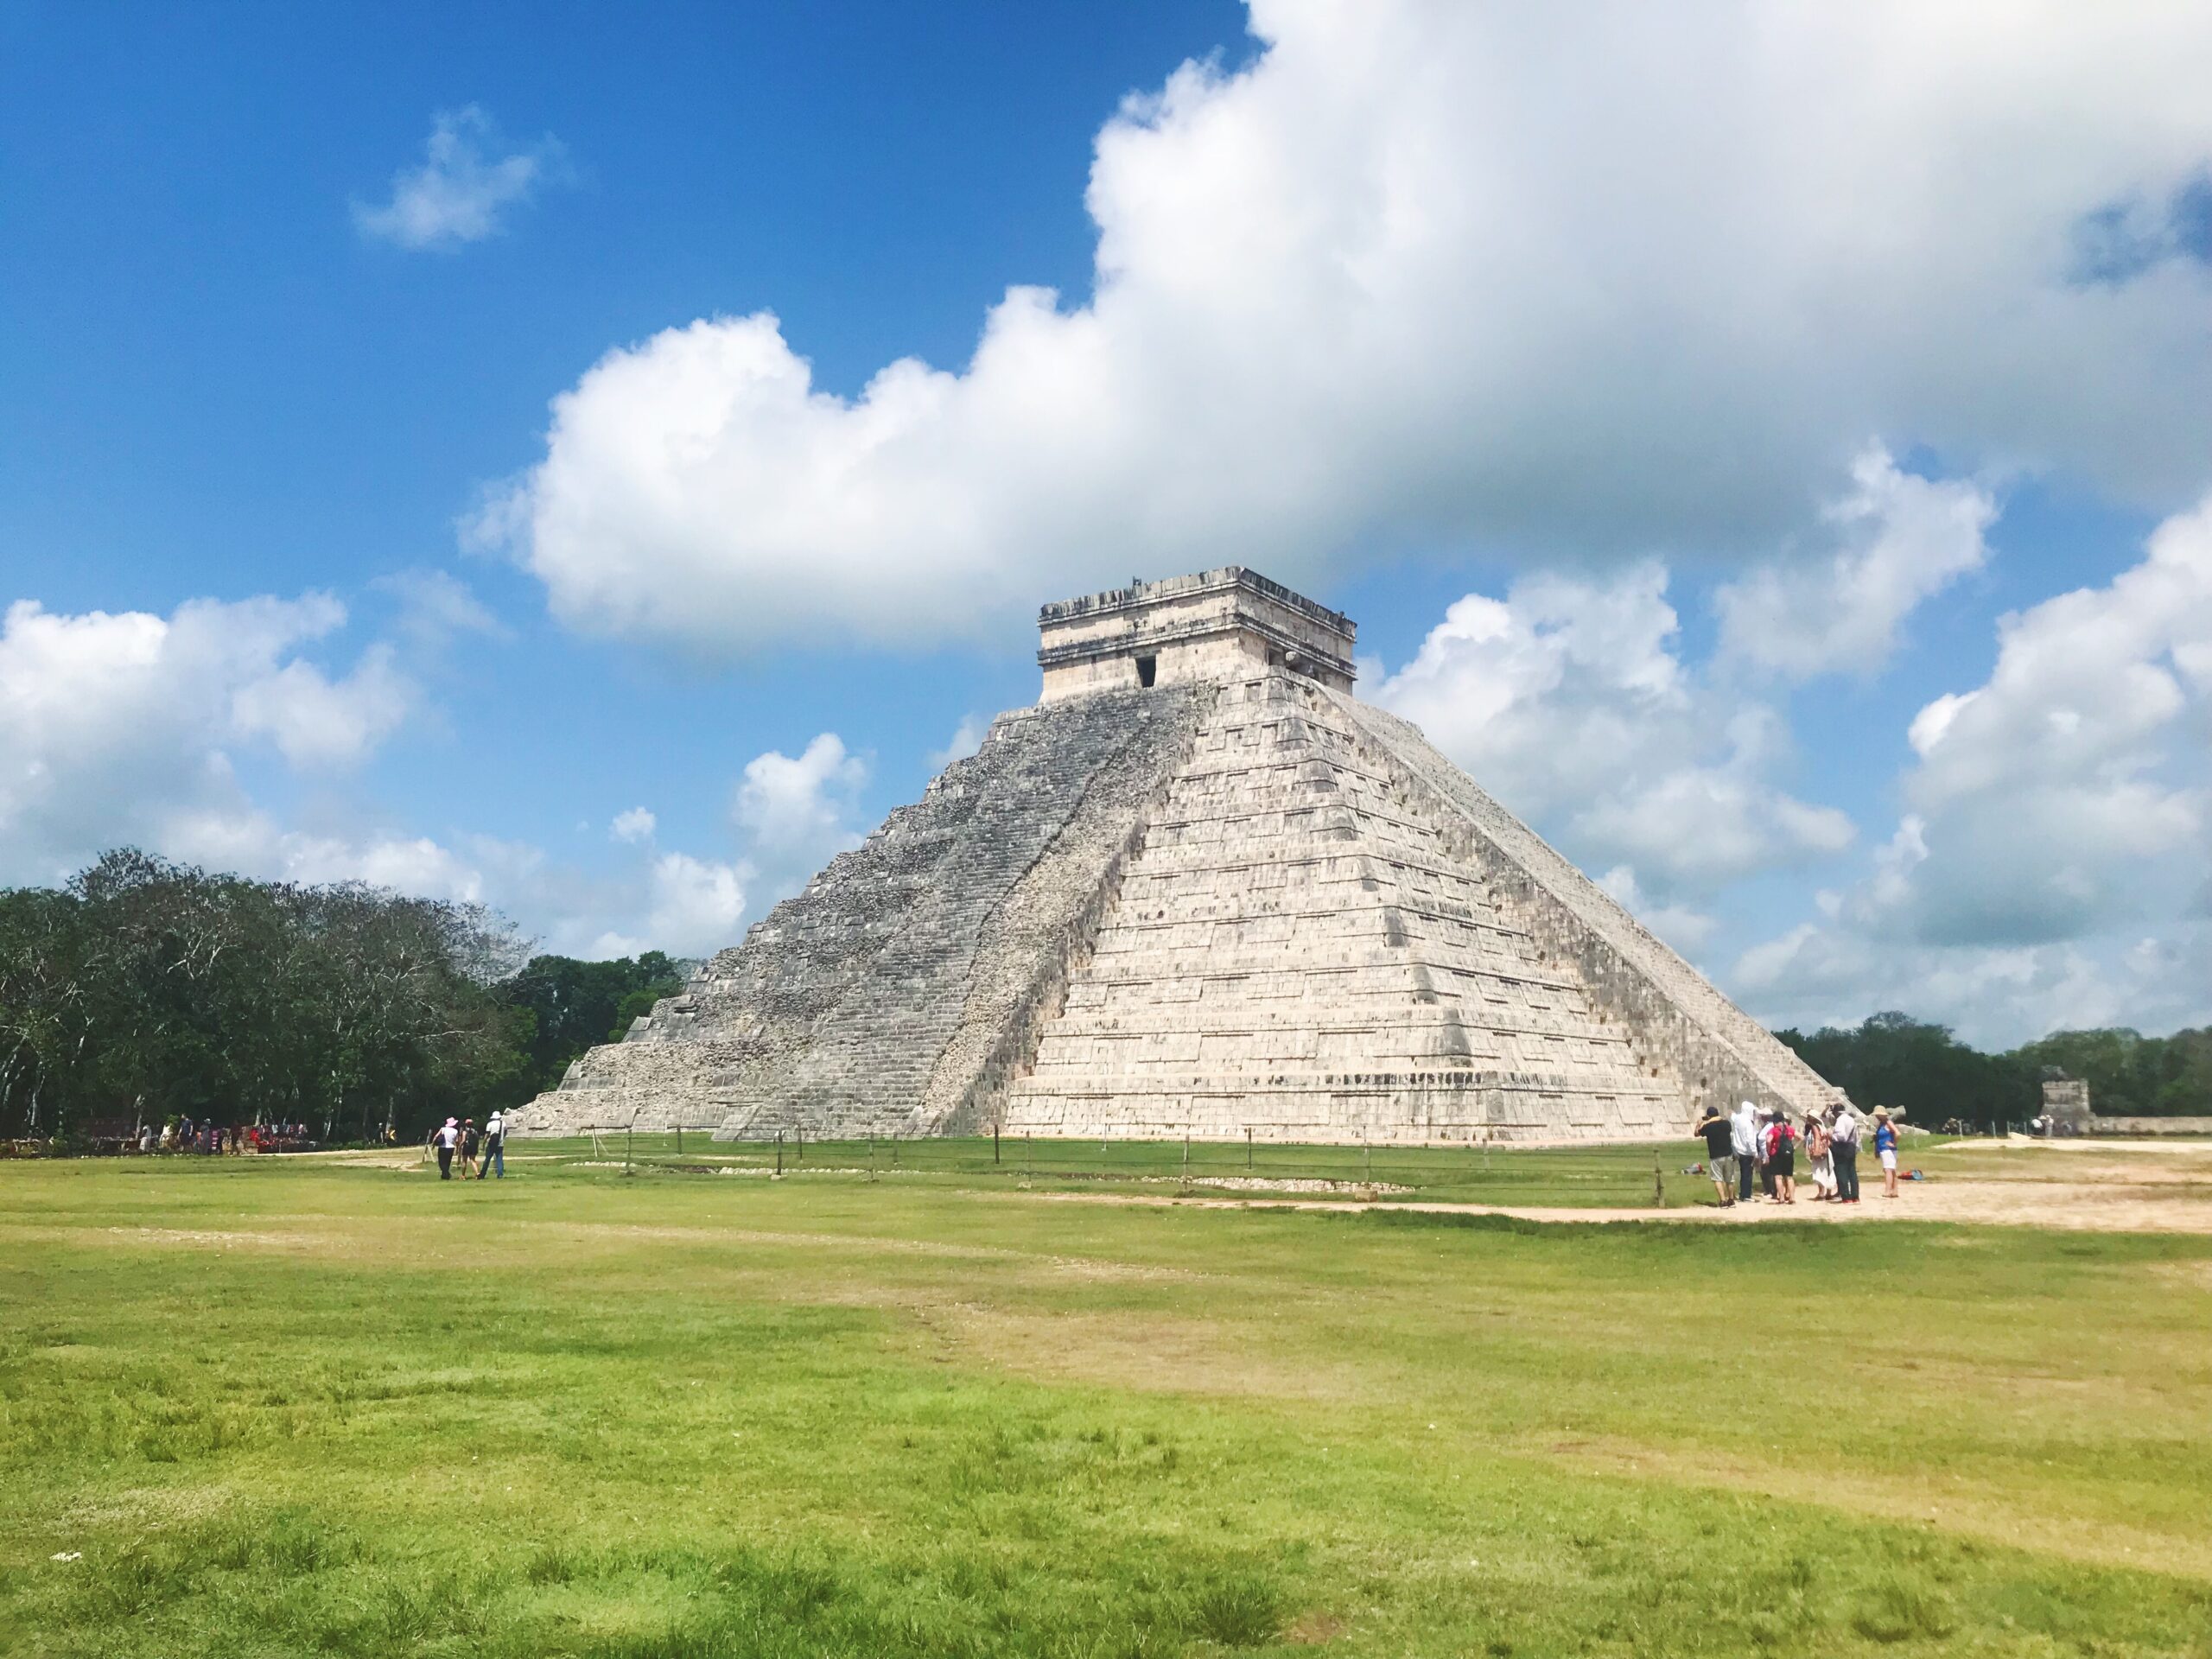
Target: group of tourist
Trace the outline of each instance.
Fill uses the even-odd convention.
[[[194,1153],[207,1155],[237,1154],[248,1151],[261,1152],[302,1149],[311,1144],[308,1125],[290,1122],[247,1125],[225,1125],[212,1120],[197,1121],[181,1115],[158,1126],[148,1122],[140,1125],[134,1141],[138,1152],[144,1155],[159,1153]],[[133,1142],[126,1139],[123,1144],[126,1152]]]
[[[1806,1112],[1796,1122],[1782,1109],[1763,1109],[1745,1100],[1732,1115],[1709,1105],[1693,1132],[1707,1144],[1707,1166],[1723,1208],[1752,1198],[1755,1181],[1768,1203],[1796,1203],[1796,1160],[1802,1148],[1816,1202],[1859,1203],[1858,1157],[1870,1122],[1843,1100],[1824,1111]],[[1898,1197],[1897,1133],[1887,1108],[1877,1107],[1872,1117],[1872,1141],[1883,1173],[1885,1198]]]
[[[450,1116],[432,1132],[425,1146],[436,1158],[441,1179],[452,1179],[457,1160],[461,1178],[504,1178],[504,1152],[505,1122],[503,1113],[495,1109],[480,1131],[472,1117],[461,1121]]]

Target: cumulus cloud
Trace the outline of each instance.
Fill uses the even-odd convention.
[[[1986,531],[1997,516],[1997,503],[1985,490],[1964,480],[1922,479],[1901,471],[1886,451],[1878,448],[1862,454],[1853,467],[1853,491],[1823,513],[1840,545],[1807,556],[1764,564],[1717,594],[1724,652],[1795,681],[1845,670],[1868,675],[1887,664],[1902,620],[1918,605],[1986,560]]]
[[[669,852],[656,858],[652,863],[645,932],[654,946],[680,957],[704,956],[738,941],[747,903],[743,871],[735,865]]]
[[[955,761],[973,755],[980,750],[989,725],[988,721],[972,713],[963,716],[944,747],[931,753],[928,759],[932,767],[941,769]]]
[[[341,679],[333,680],[313,664],[296,659],[269,674],[239,685],[232,697],[233,722],[240,734],[267,736],[294,765],[353,764],[370,754],[408,716],[415,700],[415,683],[396,668],[390,647],[379,644],[366,650],[353,671]]]
[[[754,861],[784,878],[810,874],[833,854],[858,843],[860,836],[850,821],[859,791],[866,785],[869,769],[864,759],[849,753],[836,733],[818,734],[796,759],[772,750],[747,762],[732,808],[734,820],[747,839]]]
[[[1824,859],[1850,844],[1854,828],[1841,811],[1796,799],[1774,781],[1790,759],[1785,728],[1771,708],[1715,690],[1681,661],[1665,567],[1649,562],[1605,576],[1531,575],[1515,583],[1503,601],[1471,594],[1453,603],[1409,664],[1371,686],[1372,700],[1418,723],[1437,746],[1503,803],[1592,867],[1624,862],[1655,893],[1646,905],[1663,909],[1679,890],[1703,893],[1755,872]]]
[[[1188,63],[1100,131],[1086,200],[1098,232],[1090,296],[1011,286],[957,372],[902,359],[850,397],[821,385],[773,315],[702,318],[610,352],[555,403],[543,460],[487,503],[473,535],[512,545],[573,626],[729,652],[807,635],[906,640],[1012,627],[1040,593],[1080,591],[1125,575],[1132,548],[1161,572],[1243,561],[1306,584],[1356,550],[1471,539],[1535,549],[1733,550],[1764,547],[1800,518],[1816,480],[1877,435],[1976,467],[2055,467],[2121,495],[2170,505],[2197,487],[2212,440],[2212,271],[2177,226],[2212,150],[2212,10],[2177,4],[2117,13],[2053,0],[2004,10],[1916,5],[1511,8],[1437,0],[1252,0],[1259,54],[1237,73]],[[1851,626],[1816,643],[1832,657],[1882,643],[1903,556],[1870,548],[1846,553]],[[2078,244],[2097,213],[2139,200],[2145,254],[2085,270]],[[1818,583],[1741,597],[1792,620]]]
[[[1599,886],[1683,956],[1692,958],[1710,940],[1717,926],[1717,918],[1687,906],[1660,904],[1643,891],[1631,866],[1619,864],[1596,879]]]
[[[395,173],[389,200],[381,205],[353,203],[353,220],[362,235],[411,250],[448,248],[484,239],[499,232],[504,210],[527,202],[546,182],[561,177],[565,150],[550,135],[524,149],[507,149],[493,120],[480,107],[472,105],[435,115],[423,165]]]
[[[165,845],[173,824],[191,815],[242,810],[232,755],[265,747],[300,766],[358,763],[391,735],[416,706],[416,689],[378,646],[365,651],[351,671],[334,678],[300,653],[344,626],[346,608],[331,596],[310,594],[296,600],[189,601],[167,617],[144,613],[56,614],[28,599],[11,604],[0,627],[0,880],[50,880],[120,842]]]
[[[1859,884],[1834,899],[1826,916],[1746,952],[1735,970],[1742,990],[1777,1007],[1812,1007],[1827,1000],[1923,1007],[2018,1036],[2050,1025],[2201,1019],[2212,1012],[2206,872],[2212,861],[2212,499],[2158,527],[2141,562],[2105,586],[2066,593],[1999,621],[1997,664],[1984,684],[1931,701],[1910,725],[1916,760],[1900,783],[1908,810]],[[1902,988],[1914,988],[1923,1001],[1904,1004]]]
[[[650,841],[653,836],[658,823],[656,815],[645,807],[639,806],[618,813],[610,824],[610,835],[618,842],[633,844]]]

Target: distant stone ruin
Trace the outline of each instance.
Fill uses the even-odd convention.
[[[1351,621],[1247,569],[1231,567],[1046,606],[1040,614],[1041,701],[998,717],[982,745],[770,914],[625,1036],[579,1058],[560,1085],[508,1121],[522,1135],[713,1125],[717,1139],[973,1134],[1403,1142],[1623,1139],[1684,1132],[1701,1104],[1749,1100],[1803,1109],[1835,1098],[1829,1085],[1429,745],[1414,726],[1355,699]]]
[[[2044,1119],[2047,1133],[2072,1135],[2090,1134],[2094,1120],[2087,1082],[2047,1073],[2041,1085]]]

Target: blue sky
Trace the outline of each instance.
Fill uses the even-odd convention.
[[[1427,0],[1239,4],[402,9],[0,5],[0,881],[52,880],[118,840],[273,875],[365,877],[487,899],[560,950],[712,949],[925,781],[964,727],[1034,696],[1029,613],[1042,599],[1236,559],[1349,610],[1389,700],[1763,1017],[1809,1022],[1903,1005],[1991,1042],[2113,1020],[2159,1029],[2212,1016],[2206,681],[2212,677],[2212,277],[2198,220],[2212,168],[2212,30],[2179,5],[2123,36],[2085,13],[2009,14],[1973,39],[1901,10],[1796,21],[1748,52],[1729,9],[1691,7],[1659,35],[1633,7],[1550,19]]]

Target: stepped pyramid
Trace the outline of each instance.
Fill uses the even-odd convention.
[[[712,1126],[718,1138],[982,1133],[1402,1141],[1621,1139],[1682,1134],[1704,1103],[1823,1105],[1834,1091],[1573,867],[1433,749],[1414,727],[1354,698],[1351,621],[1250,571],[1233,567],[1047,605],[1040,613],[1041,701],[998,717],[977,754],[948,766],[915,804],[899,809],[613,1043],[582,1056],[560,1084],[509,1120],[521,1134]]]

